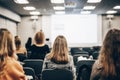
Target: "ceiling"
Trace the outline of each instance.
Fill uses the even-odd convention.
[[[10,10],[11,10],[16,13],[22,16],[26,15],[30,15],[29,12],[31,11],[27,11],[23,9],[23,7],[28,6],[33,6],[38,10],[36,11],[40,11],[41,15],[50,15],[55,13],[54,8],[53,10],[53,6],[57,5],[55,4],[53,4],[49,1],[51,0],[28,0],[29,2],[29,4],[17,4],[12,0],[0,0],[0,6],[2,6]],[[103,0],[99,3],[94,4],[96,3],[92,4],[96,6],[96,7],[93,11],[92,9],[92,14],[106,14],[106,11],[111,10],[113,10],[113,7],[117,5],[120,5],[120,0]],[[65,9],[65,14],[80,14],[80,12],[84,9],[82,8],[86,5],[92,5],[89,3],[87,3],[87,0],[65,0],[65,3],[64,4],[60,4],[58,5],[64,6],[68,4],[70,2],[74,2],[76,5],[76,7],[68,8],[67,6]],[[119,12],[116,14],[120,14],[120,10],[116,10]]]

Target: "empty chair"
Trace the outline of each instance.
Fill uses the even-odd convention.
[[[33,69],[29,67],[23,67],[23,69],[26,75],[28,80],[36,80],[34,69]]]
[[[73,74],[70,70],[64,69],[45,69],[44,71],[43,69],[42,76],[42,80],[73,80]]]
[[[93,64],[94,64],[95,60],[81,60],[77,62],[76,66],[77,80],[90,80],[90,76]]]
[[[34,69],[35,73],[35,74],[39,79],[41,76],[42,67],[43,63],[43,60],[39,59],[28,59],[24,60],[24,62],[25,64],[22,66],[26,67],[30,67]]]

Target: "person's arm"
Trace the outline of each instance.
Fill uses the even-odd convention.
[[[73,58],[74,57],[70,56],[70,60],[71,70],[73,73],[74,80],[76,80],[76,69],[74,65]]]

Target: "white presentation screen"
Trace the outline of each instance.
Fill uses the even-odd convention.
[[[99,37],[100,37],[100,33],[99,32],[101,31],[98,25],[98,19],[97,15],[53,15],[52,18],[51,34],[51,41],[53,45],[53,43],[55,38],[59,35],[64,35],[66,37],[69,47],[72,47],[87,46],[96,44],[100,42]]]

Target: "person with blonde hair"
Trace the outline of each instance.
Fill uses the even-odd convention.
[[[67,69],[72,71],[73,72],[74,80],[76,78],[75,71],[74,62],[73,61],[73,57],[70,55],[69,54],[67,42],[65,37],[61,35],[57,36],[57,37],[54,42],[53,47],[50,53],[46,55],[43,65],[43,67],[42,71],[45,69]]]
[[[93,66],[90,80],[120,80],[120,30],[116,29],[112,29],[108,31],[103,42],[103,45],[102,45],[98,59],[98,61],[97,59]]]
[[[22,67],[18,61],[16,60],[15,55],[16,55],[15,52],[15,47],[14,40],[12,35],[7,29],[1,28],[0,31],[0,80],[27,80]]]
[[[40,31],[36,33],[34,37],[34,43],[31,47],[31,53],[30,58],[33,59],[40,59],[44,60],[45,55],[50,52],[49,48],[47,44],[45,44],[45,36],[43,32],[41,31]]]

